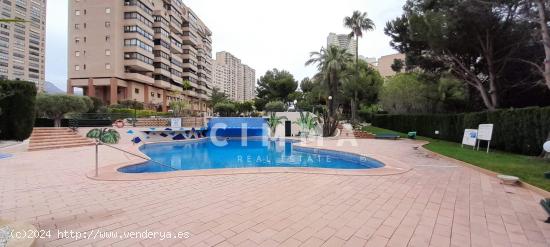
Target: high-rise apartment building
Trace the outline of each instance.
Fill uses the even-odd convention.
[[[38,91],[43,91],[45,78],[45,50],[46,4],[47,0],[5,0],[0,3],[1,9],[1,18],[8,19],[19,19],[23,21],[17,22],[0,23],[0,77],[11,80],[21,80],[30,81],[36,83]]]
[[[123,100],[135,100],[143,103],[149,108],[168,111],[170,101],[184,101],[189,103],[192,111],[199,113],[210,112],[206,104],[210,97],[212,84],[211,32],[192,10],[183,4],[182,0],[97,0],[91,1],[81,0],[69,0],[68,93],[72,93],[75,87],[83,88],[84,95],[96,97],[111,105]]]
[[[355,57],[357,54],[357,50],[356,52],[357,44],[356,40],[352,38],[347,34],[341,34],[329,33],[329,34],[327,38],[327,47],[334,46],[336,46],[345,49],[351,54]]]
[[[230,52],[223,51],[216,53],[216,59],[214,62],[214,85],[227,95],[231,100],[240,101],[245,101],[254,99],[256,95],[255,92],[255,70],[241,62],[241,60],[234,56]]]

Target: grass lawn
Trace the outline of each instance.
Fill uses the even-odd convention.
[[[431,143],[424,146],[428,150],[459,160],[463,161],[482,168],[503,174],[517,176],[523,181],[550,192],[550,179],[544,178],[544,172],[550,171],[550,161],[546,161],[536,157],[515,154],[492,150],[488,155],[485,151],[474,151],[469,147],[461,148],[461,144],[457,143],[439,140],[423,137],[419,137],[416,139],[429,141]],[[389,134],[396,134],[406,138],[407,134],[398,132],[370,126],[363,129],[364,130],[376,134],[384,133]]]

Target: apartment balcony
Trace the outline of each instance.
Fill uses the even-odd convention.
[[[170,90],[175,92],[182,93],[184,91],[182,87],[180,86],[175,85],[171,84]]]
[[[137,59],[125,59],[124,62],[124,66],[129,68],[134,71],[149,72],[153,72],[155,68],[154,67],[153,65],[149,64],[148,64]]]
[[[182,68],[185,69],[187,68],[190,69],[194,71],[198,71],[198,69],[196,65],[191,63],[185,62],[184,61]]]
[[[154,80],[154,86],[165,89],[169,89],[171,88],[171,84],[169,82],[162,80]]]
[[[184,71],[182,74],[182,77],[186,77],[193,78],[190,80],[198,80],[198,76],[194,73],[188,71]]]
[[[182,77],[175,75],[176,74],[171,74],[170,78],[174,81],[180,83],[183,81]]]
[[[182,48],[177,46],[174,42],[171,42],[170,49],[171,53],[175,54],[179,54],[183,53],[183,52]]]
[[[154,78],[149,76],[137,73],[125,73],[125,79],[135,81],[146,84],[153,85],[155,82]]]
[[[190,97],[196,98],[198,97],[198,93],[194,91],[190,90],[187,90],[183,91],[184,95],[186,95]]]
[[[171,77],[171,73],[168,71],[164,69],[159,68],[155,68],[154,71],[155,74],[160,74],[167,77]]]

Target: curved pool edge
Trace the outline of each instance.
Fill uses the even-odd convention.
[[[353,176],[384,176],[401,174],[412,170],[412,167],[398,160],[384,156],[375,154],[363,154],[356,152],[344,151],[326,147],[316,147],[301,145],[304,144],[295,139],[289,139],[297,142],[292,144],[300,148],[333,152],[339,152],[348,154],[364,156],[382,163],[384,166],[376,168],[362,169],[339,169],[329,168],[297,167],[265,167],[243,168],[206,169],[200,170],[179,170],[166,172],[144,173],[124,173],[117,170],[124,167],[142,164],[144,161],[140,160],[118,163],[105,166],[99,168],[99,176],[95,177],[95,169],[85,174],[89,179],[101,181],[130,181],[153,180],[181,177],[207,176],[230,175],[255,174],[297,173],[307,174],[330,175]],[[156,143],[149,143],[133,146],[131,151],[142,156],[150,158],[140,150],[142,146],[152,144],[158,144]],[[189,140],[177,142],[191,142],[202,141],[208,138],[203,138],[199,139]]]

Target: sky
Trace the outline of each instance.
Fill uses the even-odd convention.
[[[354,10],[366,12],[376,25],[376,29],[366,34],[359,42],[359,54],[368,57],[376,57],[396,53],[389,45],[390,39],[384,33],[385,24],[401,14],[405,0],[279,0],[275,1],[261,0],[183,0],[213,32],[213,58],[218,51],[228,51],[256,70],[257,79],[268,70],[275,68],[290,71],[298,82],[305,77],[310,77],[316,73],[316,68],[312,66],[307,67],[303,64],[309,57],[310,52],[320,50],[321,46],[326,46],[326,38],[330,32],[346,34],[351,31],[343,27],[343,18],[351,15]],[[46,57],[46,80],[52,82],[62,90],[66,90],[67,72],[67,16],[68,0],[48,1],[47,12]]]

